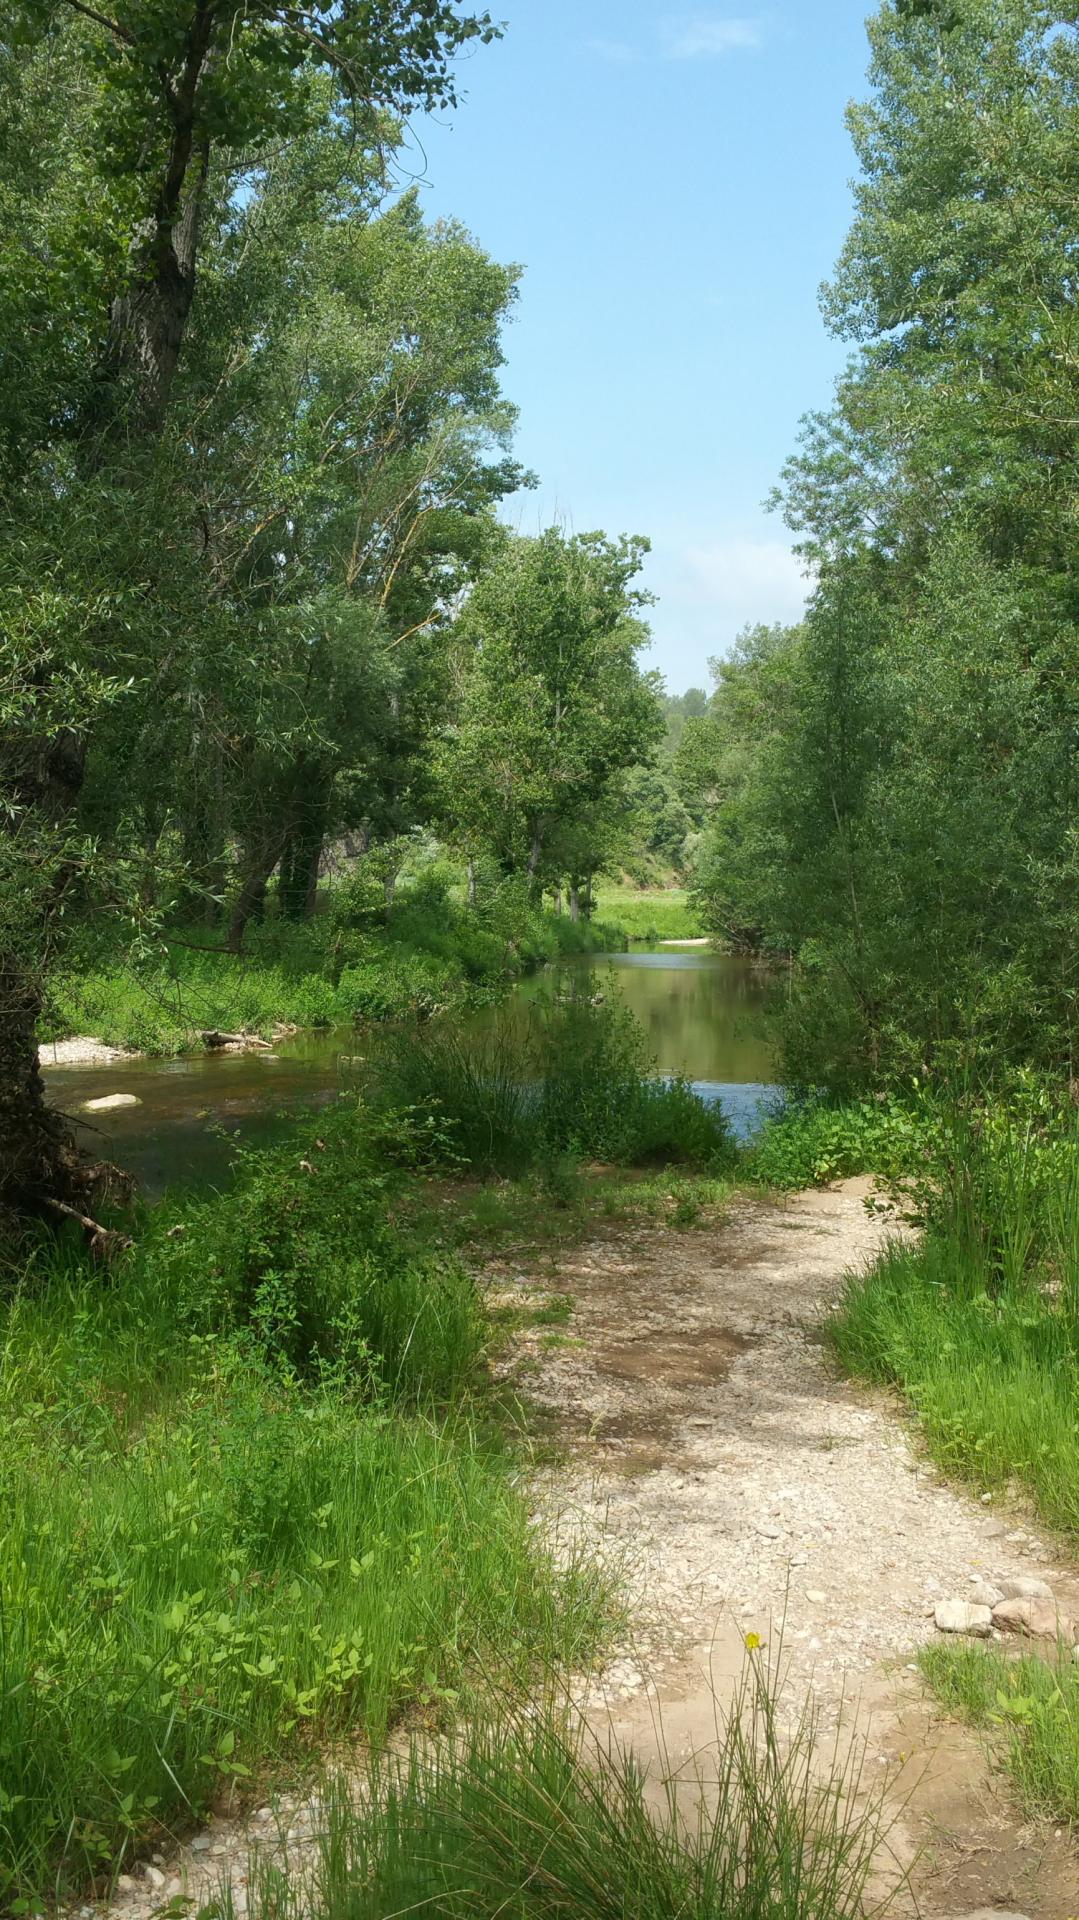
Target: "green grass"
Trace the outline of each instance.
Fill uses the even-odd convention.
[[[1043,1090],[1027,1088],[1010,1101],[942,1109],[923,1139],[924,1159],[912,1184],[926,1228],[921,1244],[892,1247],[864,1274],[850,1277],[832,1335],[840,1359],[852,1373],[899,1386],[915,1409],[928,1450],[950,1471],[984,1490],[1016,1482],[1029,1492],[1044,1520],[1079,1536],[1079,1433],[1075,1418],[1079,1380],[1079,1116],[1068,1100],[1054,1100]]]
[[[694,939],[703,936],[706,930],[701,923],[684,888],[641,889],[608,881],[597,883],[595,898],[595,921],[617,928],[626,939],[651,942],[664,939]]]
[[[919,1666],[934,1694],[950,1712],[991,1734],[1026,1811],[1035,1818],[1053,1817],[1079,1825],[1079,1669],[1067,1659],[1052,1664],[1031,1654],[1009,1658],[986,1646],[929,1646],[922,1650]]]
[[[348,903],[296,926],[273,918],[249,929],[240,956],[220,951],[221,937],[196,928],[169,931],[136,959],[110,947],[103,935],[72,959],[52,984],[41,1034],[44,1041],[81,1033],[153,1054],[172,1054],[196,1045],[203,1030],[271,1034],[282,1024],[312,1029],[429,1015],[441,1009],[480,1004],[499,995],[525,972],[565,953],[616,947],[623,943],[619,930],[528,907],[512,890],[479,915],[446,896],[412,898],[404,893],[387,924]]]
[[[65,1897],[141,1852],[157,1832],[188,1828],[226,1788],[263,1791],[266,1776],[303,1767],[320,1741],[359,1733],[374,1740],[407,1709],[442,1717],[474,1683],[519,1687],[534,1670],[586,1662],[605,1626],[606,1597],[593,1575],[574,1563],[557,1571],[538,1542],[516,1482],[516,1461],[493,1433],[482,1371],[488,1328],[470,1276],[452,1259],[403,1240],[384,1220],[394,1196],[348,1116],[335,1116],[323,1137],[250,1158],[233,1194],[158,1213],[130,1256],[107,1277],[89,1270],[75,1246],[44,1247],[9,1289],[0,1326],[0,1784],[0,1902]]]
[[[807,1721],[789,1741],[781,1735],[773,1696],[774,1676],[752,1668],[728,1717],[717,1714],[715,1740],[698,1758],[701,1778],[708,1781],[706,1807],[693,1789],[649,1788],[631,1754],[597,1744],[548,1707],[527,1717],[504,1714],[472,1727],[453,1745],[414,1747],[406,1758],[379,1765],[362,1803],[340,1780],[324,1796],[319,1841],[306,1860],[284,1871],[253,1856],[248,1873],[248,1915],[259,1920],[385,1920],[388,1915],[429,1912],[450,1920],[765,1920],[860,1920],[881,1828],[879,1796],[862,1812],[854,1811],[852,1785],[811,1757],[813,1727]],[[231,1901],[222,1900],[224,1920],[231,1920]]]

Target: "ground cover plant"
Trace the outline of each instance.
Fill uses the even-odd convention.
[[[322,1828],[312,1861],[289,1872],[253,1858],[248,1875],[248,1912],[259,1920],[329,1920],[347,1914],[358,1920],[384,1920],[385,1915],[432,1911],[452,1920],[554,1920],[570,1915],[594,1920],[844,1920],[865,1915],[867,1884],[881,1828],[877,1801],[855,1811],[852,1781],[811,1758],[813,1725],[781,1730],[775,1700],[776,1676],[751,1665],[729,1712],[717,1714],[715,1742],[699,1758],[705,1796],[688,1787],[651,1792],[632,1755],[593,1743],[550,1702],[527,1718],[508,1713],[468,1728],[457,1741],[376,1769],[369,1794],[360,1798],[339,1780],[323,1801]],[[227,1894],[221,1904],[226,1920],[232,1920]]]
[[[81,1246],[43,1247],[8,1283],[2,1310],[0,1401],[6,1439],[0,1469],[0,1588],[5,1596],[0,1691],[0,1904],[63,1896],[124,1864],[158,1832],[183,1830],[219,1796],[285,1766],[295,1771],[326,1737],[359,1733],[374,1739],[408,1706],[439,1718],[480,1673],[513,1688],[535,1668],[583,1661],[603,1628],[603,1593],[576,1564],[556,1572],[538,1543],[480,1390],[486,1324],[470,1276],[452,1259],[400,1241],[384,1219],[390,1198],[354,1115],[334,1115],[321,1135],[250,1158],[232,1195],[161,1208],[132,1251],[107,1277],[89,1270]]]

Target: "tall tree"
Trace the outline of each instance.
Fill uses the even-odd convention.
[[[170,411],[211,223],[226,220],[245,173],[269,149],[339,115],[368,130],[375,110],[453,102],[452,57],[467,40],[492,36],[491,23],[437,0],[342,0],[301,9],[253,0],[123,0],[113,9],[88,8],[78,0],[24,0],[15,7],[0,55],[0,90],[24,126],[26,97],[48,103],[5,195],[12,274],[4,292],[7,342],[29,339],[30,389],[5,400],[2,586],[13,611],[5,632],[0,733],[4,878],[10,901],[0,920],[0,1210],[79,1205],[86,1179],[60,1121],[47,1110],[36,1065],[35,1029],[45,972],[73,889],[83,883],[85,848],[73,827],[96,710],[162,668],[198,600],[203,568],[199,522],[174,476],[189,443]],[[219,641],[227,646],[229,621],[214,615]]]

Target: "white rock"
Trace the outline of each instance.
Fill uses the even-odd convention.
[[[1054,1600],[1053,1591],[1047,1582],[1032,1576],[1019,1576],[1000,1581],[1001,1598],[1009,1600],[1014,1599],[1031,1599]]]
[[[115,1882],[117,1891],[126,1894],[134,1893],[137,1889],[138,1884],[134,1877],[128,1874],[120,1874]]]
[[[934,1622],[938,1631],[946,1633],[962,1633],[987,1638],[991,1631],[993,1619],[992,1611],[988,1605],[981,1605],[959,1599],[952,1599],[938,1602],[934,1610]]]
[[[822,1605],[826,1603],[827,1597],[826,1593],[819,1589],[806,1589],[805,1596],[808,1602],[814,1605]]]
[[[116,1093],[90,1099],[81,1103],[84,1111],[92,1112],[129,1107],[141,1104],[140,1100],[134,1095],[126,1093]]]
[[[1000,1603],[1005,1596],[1003,1589],[988,1582],[979,1576],[972,1577],[970,1599],[974,1604],[987,1606],[991,1609]]]
[[[165,1884],[165,1875],[159,1868],[153,1865],[147,1865],[144,1870],[145,1878],[154,1891],[163,1888]]]

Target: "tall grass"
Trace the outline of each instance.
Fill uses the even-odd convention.
[[[1009,1657],[987,1646],[929,1645],[920,1654],[921,1673],[945,1708],[989,1733],[999,1743],[1006,1768],[1027,1812],[1036,1818],[1055,1817],[1079,1826],[1079,1668],[1067,1661],[1051,1663],[1032,1654]]]
[[[809,1722],[788,1741],[781,1736],[769,1676],[753,1671],[700,1761],[701,1782],[650,1786],[630,1753],[594,1741],[548,1710],[474,1725],[455,1743],[412,1750],[408,1758],[376,1767],[370,1791],[360,1802],[339,1780],[324,1797],[321,1830],[313,1859],[289,1872],[253,1858],[248,1877],[248,1913],[260,1920],[386,1920],[386,1916],[425,1912],[453,1920],[687,1920],[854,1920],[867,1912],[867,1887],[880,1837],[879,1802],[856,1812],[850,1783],[814,1763]]]
[[[1071,1104],[1029,1087],[1009,1101],[977,1107],[968,1103],[942,1111],[915,1186],[915,1198],[927,1227],[921,1243],[891,1248],[865,1275],[851,1277],[832,1333],[840,1359],[854,1373],[899,1386],[916,1408],[929,1450],[948,1468],[986,1490],[1014,1480],[1029,1490],[1045,1520],[1079,1534],[1079,1441],[1074,1420],[1079,1374],[1079,1117]]]
[[[588,992],[533,1002],[523,1013],[515,1007],[479,1031],[449,1024],[389,1033],[371,1057],[367,1096],[375,1111],[406,1111],[444,1129],[448,1153],[480,1173],[516,1174],[544,1159],[566,1154],[624,1164],[661,1160],[714,1168],[731,1165],[735,1152],[721,1111],[704,1105],[685,1081],[653,1079],[644,1034],[631,1013],[616,1001],[597,1004]]]
[[[5,1300],[0,1343],[0,1902],[63,1895],[120,1864],[158,1830],[189,1826],[222,1791],[302,1758],[317,1738],[359,1731],[376,1740],[394,1717],[417,1700],[436,1716],[479,1671],[519,1684],[533,1667],[583,1660],[602,1629],[603,1593],[577,1565],[556,1571],[536,1537],[511,1469],[470,1400],[486,1332],[470,1279],[461,1269],[400,1245],[384,1217],[391,1196],[337,1116],[339,1134],[251,1159],[234,1194],[160,1215],[129,1259],[108,1279],[87,1270],[75,1248],[40,1254]]]

